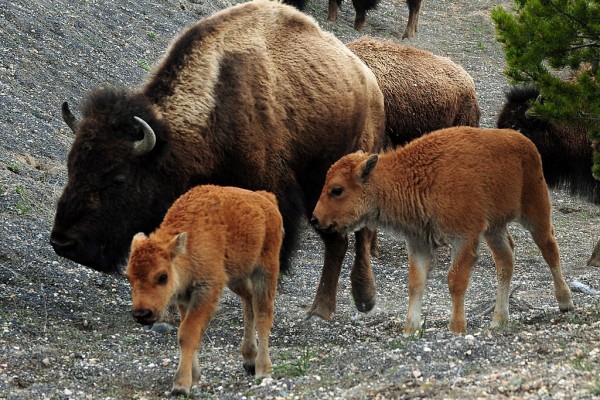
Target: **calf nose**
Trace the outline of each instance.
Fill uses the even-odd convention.
[[[153,315],[154,315],[152,311],[148,309],[136,309],[132,311],[133,318],[134,317],[137,321],[137,322],[143,325],[148,325],[154,322],[153,319]]]
[[[313,214],[310,220],[311,225],[315,227],[319,224],[319,221]]]

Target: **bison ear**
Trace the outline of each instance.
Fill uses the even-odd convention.
[[[355,154],[360,154],[358,155],[363,154],[364,154],[364,151],[360,149],[356,151],[355,150]]]
[[[362,164],[364,164],[360,173],[360,179],[363,183],[367,180],[374,169],[378,161],[378,156],[377,154],[373,154]]]
[[[172,239],[170,243],[171,251],[171,255],[173,258],[179,255],[185,254],[186,252],[187,233],[185,232],[179,234]]]
[[[147,237],[143,232],[140,232],[135,235],[134,236],[132,240],[132,247],[142,241],[148,238]]]

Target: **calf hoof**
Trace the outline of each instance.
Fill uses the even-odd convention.
[[[254,376],[256,373],[255,363],[244,363],[243,366],[248,376],[249,375]]]
[[[188,396],[190,392],[189,388],[179,387],[175,387],[175,385],[172,389],[171,394],[171,396],[179,396],[183,395],[184,396]]]
[[[571,301],[564,304],[559,304],[559,310],[562,312],[569,312],[574,310],[574,304],[572,300]]]
[[[466,332],[466,322],[450,322],[449,327],[450,332],[454,334],[461,335],[465,334]]]

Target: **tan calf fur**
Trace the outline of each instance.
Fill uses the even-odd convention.
[[[409,261],[409,306],[404,331],[410,335],[421,328],[421,305],[427,277],[433,261],[435,249],[442,245],[451,245],[452,265],[448,273],[448,281],[453,307],[449,327],[455,333],[465,333],[464,299],[482,235],[492,251],[497,270],[498,288],[492,326],[498,326],[509,319],[509,289],[514,267],[514,242],[506,227],[509,222],[517,221],[529,231],[551,270],[557,299],[561,312],[574,309],[571,292],[563,277],[559,261],[559,251],[551,221],[551,204],[542,171],[541,159],[533,143],[515,130],[454,127],[436,131],[412,142],[403,148],[383,154],[352,153],[338,160],[328,171],[325,184],[313,214],[312,223],[321,231],[349,232],[366,227],[381,226],[402,234],[406,238]]]
[[[141,324],[153,324],[168,305],[174,304],[178,307],[181,320],[178,334],[180,349],[180,360],[173,384],[172,394],[188,394],[192,384],[200,377],[197,353],[204,332],[217,306],[223,290],[226,285],[241,298],[244,318],[244,333],[241,347],[244,367],[248,373],[255,373],[259,377],[268,376],[272,370],[268,344],[274,309],[274,302],[279,272],[279,257],[283,234],[283,223],[274,194],[264,191],[254,192],[238,188],[206,185],[193,188],[178,199],[169,210],[159,228],[149,236],[139,233],[133,238],[126,274],[132,288],[132,314]],[[256,343],[255,326],[258,333],[258,352]]]

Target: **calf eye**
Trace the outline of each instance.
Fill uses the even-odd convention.
[[[341,187],[335,187],[331,189],[330,194],[335,197],[339,196],[343,193],[344,189]]]
[[[163,285],[167,283],[168,279],[168,275],[166,273],[161,275],[160,275],[157,281],[159,285],[160,284],[164,284]]]

